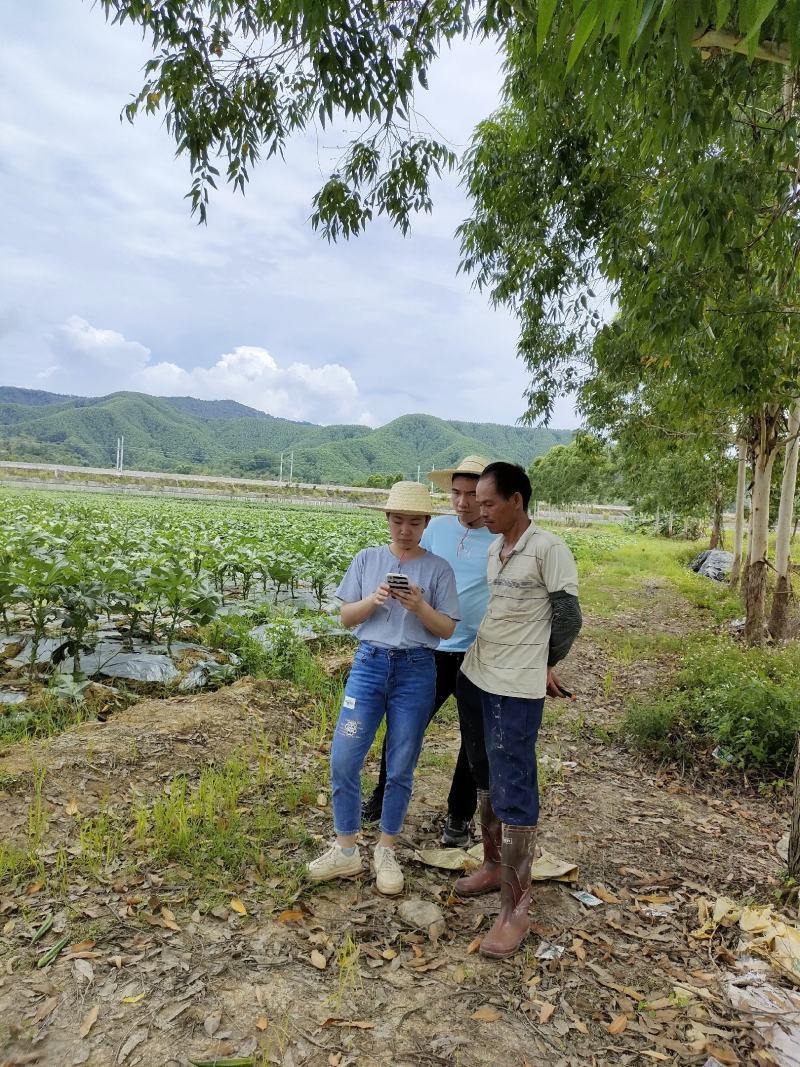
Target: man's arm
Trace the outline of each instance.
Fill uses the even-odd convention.
[[[564,591],[556,591],[549,594],[552,612],[552,621],[547,663],[548,667],[552,667],[566,657],[582,626],[582,616],[579,601],[577,596]]]

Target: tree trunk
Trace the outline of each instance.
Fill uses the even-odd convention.
[[[745,639],[748,644],[760,644],[764,637],[764,630],[768,559],[769,503],[772,470],[778,446],[778,432],[780,409],[775,405],[765,405],[759,413],[757,420],[758,435],[754,451],[752,505],[751,510],[752,533],[745,599],[746,612]]]
[[[745,439],[739,438],[737,443],[738,455],[738,462],[735,527],[734,532],[733,562],[729,582],[732,590],[738,587],[742,565],[742,555],[744,528],[744,516],[746,489],[747,455],[747,443]]]
[[[800,735],[797,736],[795,744],[795,762],[793,780],[793,803],[788,854],[788,872],[796,882],[800,882]]]
[[[710,549],[724,548],[724,531],[722,486],[718,483],[715,489],[715,496],[714,501],[712,527],[709,546]]]
[[[769,628],[774,639],[781,639],[785,634],[788,618],[791,595],[790,564],[790,547],[798,462],[798,435],[800,431],[800,402],[795,402],[789,412],[788,427],[788,439],[785,451],[780,503],[777,525],[775,556],[776,585],[773,597]]]

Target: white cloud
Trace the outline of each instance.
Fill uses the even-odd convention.
[[[150,349],[136,341],[130,341],[117,331],[96,328],[83,318],[74,315],[69,317],[65,323],[57,328],[60,339],[67,349],[79,356],[84,357],[99,364],[103,367],[123,370],[135,370],[137,366],[142,368],[148,363],[150,356]]]
[[[186,370],[171,362],[163,362],[145,367],[135,376],[134,385],[144,391],[159,394],[186,394],[202,399],[232,399],[280,417],[321,423],[352,422],[373,425],[375,420],[364,408],[357,384],[349,370],[340,364],[328,363],[316,368],[300,361],[281,367],[265,347],[237,346],[232,352],[224,354],[210,367],[196,367]]]

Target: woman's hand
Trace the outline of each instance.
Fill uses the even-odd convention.
[[[387,584],[383,583],[371,594],[354,603],[343,603],[341,608],[340,615],[343,626],[351,628],[364,622],[379,608],[384,605],[390,594],[390,590]]]
[[[418,615],[420,611],[426,603],[423,598],[421,587],[411,584],[407,590],[399,589],[395,589],[392,594],[402,605],[407,610]]]
[[[366,599],[371,603],[373,611],[384,605],[391,594],[391,590],[387,584],[383,583]]]

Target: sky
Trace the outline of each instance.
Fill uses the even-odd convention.
[[[0,70],[0,384],[95,397],[121,389],[239,401],[277,416],[323,423],[355,422],[376,426],[413,411],[461,420],[514,423],[524,410],[525,369],[516,357],[516,323],[458,274],[458,245],[453,233],[470,208],[455,174],[436,183],[433,214],[416,217],[406,238],[381,219],[358,238],[330,245],[310,227],[311,203],[337,147],[334,135],[310,133],[291,141],[284,160],[261,163],[242,197],[223,187],[211,202],[207,227],[197,226],[188,209],[189,168],[158,117],[120,123],[120,110],[139,87],[149,48],[133,27],[110,26],[88,0],[41,0],[36,4],[14,4],[4,14]],[[492,45],[463,43],[436,61],[428,93],[418,97],[418,112],[459,151],[465,147],[475,124],[498,105],[500,61]],[[570,429],[579,422],[569,401],[558,401],[550,425]]]

